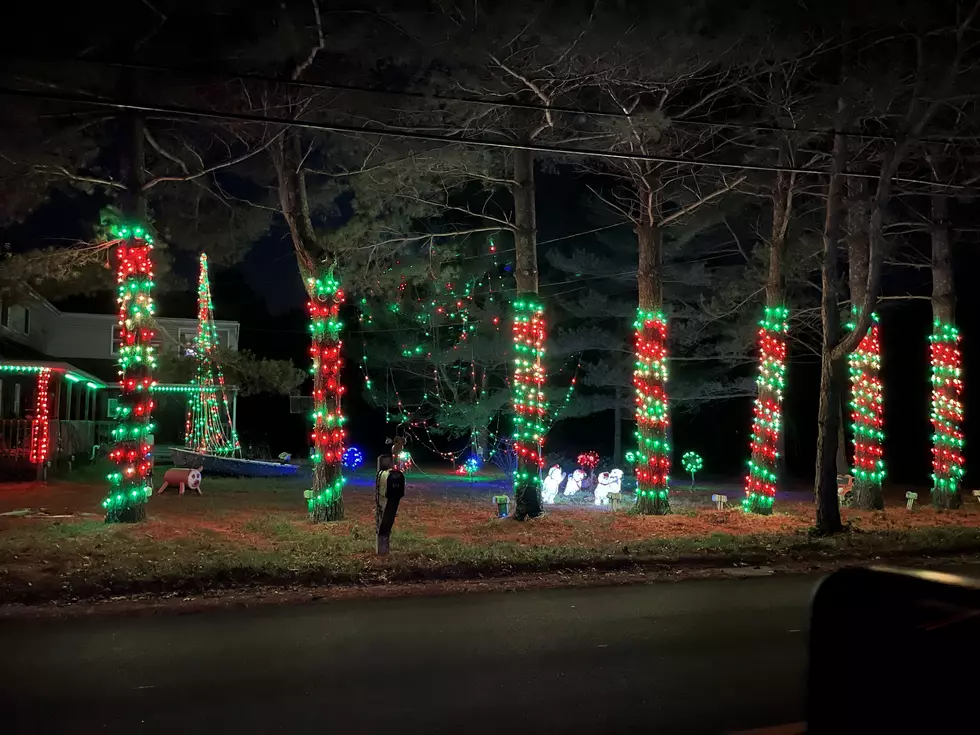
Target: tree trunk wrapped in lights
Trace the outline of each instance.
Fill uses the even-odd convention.
[[[635,358],[634,383],[636,395],[636,429],[637,449],[634,456],[637,481],[637,508],[640,513],[662,515],[670,511],[668,488],[671,460],[668,436],[669,416],[666,390],[667,320],[662,312],[639,309],[635,325]]]
[[[313,429],[311,434],[313,473],[312,489],[306,492],[310,518],[314,522],[341,520],[344,516],[342,460],[346,440],[345,419],[342,412],[342,397],[344,390],[341,379],[343,361],[341,355],[342,344],[341,337],[342,325],[339,312],[345,296],[331,269],[324,277],[308,279],[309,303],[312,341],[311,349],[313,384]]]
[[[152,414],[154,403],[151,397],[152,373],[156,360],[152,343],[155,335],[151,327],[154,306],[151,293],[154,285],[151,255],[153,239],[140,227],[117,227],[112,234],[120,241],[116,249],[120,340],[118,364],[121,391],[116,416],[118,423],[112,434],[114,445],[108,457],[117,467],[108,475],[110,490],[102,504],[106,512],[105,522],[136,522],[145,519],[145,502],[152,493],[152,464],[148,436],[153,433]]]
[[[754,405],[749,467],[745,480],[745,496],[742,507],[748,512],[767,514],[772,512],[779,476],[782,442],[782,405],[786,382],[787,339],[789,311],[785,304],[785,270],[784,263],[789,227],[792,218],[796,176],[786,170],[776,174],[772,192],[773,213],[766,287],[766,304],[757,335],[759,355],[759,373],[757,379],[757,395]],[[788,167],[793,161],[791,141],[786,135],[779,138],[778,165]]]
[[[855,505],[862,508],[881,509],[883,505],[881,486],[885,473],[882,444],[884,440],[883,397],[880,375],[881,361],[881,350],[877,315],[872,314],[872,326],[849,358],[851,397],[851,415],[854,444],[853,468]],[[854,330],[857,314],[847,328]]]
[[[854,451],[851,472],[854,478],[852,500],[854,507],[871,510],[884,508],[881,484],[885,474],[883,454],[884,428],[882,383],[880,378],[881,360],[880,332],[877,315],[872,313],[871,325],[849,359],[850,401]],[[848,183],[848,233],[847,237],[849,282],[851,305],[851,322],[846,328],[851,331],[855,329],[860,316],[860,306],[866,299],[870,251],[869,228],[870,220],[870,187],[867,179],[850,179]],[[844,452],[843,439],[839,451]]]
[[[538,278],[534,168],[533,154],[529,149],[514,150],[514,180],[511,186],[514,200],[515,274],[517,293],[513,307],[514,353],[514,367],[511,386],[514,417],[513,443],[517,458],[517,467],[514,473],[515,519],[522,520],[542,515],[540,471],[543,467],[542,450],[546,428],[545,419],[548,407],[544,391],[545,375],[542,363],[546,333],[543,305],[538,300]]]
[[[514,304],[514,321],[513,325],[515,357],[512,388],[514,417],[513,446],[517,456],[517,467],[514,474],[515,514],[520,519],[541,514],[540,485],[540,471],[543,467],[542,446],[544,439],[547,404],[544,392],[545,373],[542,365],[545,335],[544,309],[533,297],[519,297]]]
[[[962,429],[964,414],[962,399],[963,379],[959,331],[955,325],[955,292],[951,246],[948,227],[948,199],[938,194],[932,197],[933,229],[932,233],[933,329],[930,339],[931,380],[932,386],[931,402],[933,487],[932,492],[933,503],[937,508],[952,509],[960,507],[962,500],[960,484],[964,473],[964,437]]]
[[[745,498],[742,503],[746,511],[763,514],[772,513],[777,485],[780,438],[782,430],[782,405],[786,376],[786,368],[788,320],[789,310],[783,306],[767,306],[759,326],[758,341],[760,360],[757,382],[757,396],[754,406],[749,471],[745,480]]]
[[[670,512],[668,487],[671,464],[671,449],[669,441],[669,407],[666,387],[667,379],[667,319],[663,312],[663,272],[662,233],[657,225],[638,225],[638,312],[635,324],[634,351],[635,363],[633,380],[635,389],[637,449],[633,455],[634,466],[637,478],[637,511],[643,514],[663,515]]]

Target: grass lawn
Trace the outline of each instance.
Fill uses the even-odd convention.
[[[168,493],[150,500],[147,523],[106,527],[99,506],[104,487],[97,481],[55,482],[48,485],[0,485],[0,513],[31,508],[29,515],[0,516],[0,601],[39,602],[154,592],[196,592],[209,589],[264,584],[380,583],[429,579],[456,579],[546,571],[701,566],[738,563],[767,564],[804,560],[868,559],[932,553],[980,552],[980,505],[971,498],[959,512],[938,513],[926,505],[909,514],[904,507],[904,488],[890,496],[885,512],[842,511],[854,531],[832,539],[810,538],[813,508],[805,494],[789,494],[777,500],[777,513],[769,517],[750,516],[737,509],[718,511],[711,506],[710,493],[721,491],[737,502],[740,495],[737,485],[679,489],[672,495],[673,515],[647,518],[592,506],[590,494],[549,508],[547,516],[524,523],[493,519],[492,496],[508,489],[504,478],[473,482],[451,475],[411,474],[392,538],[392,555],[381,560],[374,555],[373,477],[356,473],[345,492],[347,520],[314,526],[306,521],[302,479],[266,481],[205,478],[202,496]]]

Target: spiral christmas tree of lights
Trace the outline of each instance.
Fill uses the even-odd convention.
[[[233,422],[225,385],[224,377],[217,359],[218,334],[214,319],[206,253],[202,254],[200,260],[198,295],[198,325],[194,348],[197,366],[194,384],[196,391],[191,393],[186,417],[185,436],[185,445],[196,452],[229,455],[241,454],[241,446]]]

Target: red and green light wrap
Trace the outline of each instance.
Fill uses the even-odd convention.
[[[667,318],[662,312],[639,309],[635,320],[634,351],[635,363],[633,377],[636,406],[635,410],[637,450],[630,453],[637,479],[637,510],[644,514],[664,515],[670,511],[668,487],[671,464],[671,451],[668,439],[669,420],[668,399],[666,390],[667,374]]]
[[[959,492],[964,470],[964,436],[962,430],[964,415],[962,399],[963,377],[959,330],[952,324],[943,323],[937,320],[934,324],[930,342],[932,396],[931,401],[933,488],[933,502],[942,507],[955,507],[960,504]]]
[[[142,227],[119,226],[112,229],[116,245],[120,340],[118,370],[121,391],[116,416],[117,424],[112,433],[113,445],[108,458],[117,466],[107,475],[111,488],[102,503],[107,523],[140,521],[145,519],[145,503],[152,493],[152,463],[149,439],[153,432],[152,414],[154,403],[151,394],[156,356],[152,344],[155,334],[151,327],[154,312],[153,291],[152,239]]]
[[[342,412],[342,397],[345,391],[341,381],[343,361],[341,355],[342,348],[340,310],[346,298],[331,270],[324,277],[308,279],[308,287],[311,298],[308,304],[311,321],[311,371],[313,378],[313,428],[311,434],[311,460],[313,464],[313,487],[305,492],[310,518],[315,522],[343,519],[343,488],[345,481],[342,471],[342,460],[346,441],[345,418]]]
[[[749,470],[745,480],[745,496],[742,507],[748,512],[767,514],[772,513],[777,484],[780,437],[782,429],[782,404],[786,379],[787,340],[789,310],[785,306],[766,307],[757,334],[757,342],[759,350],[759,374],[757,378],[757,396],[755,401],[750,448]]]
[[[514,414],[513,443],[518,463],[514,474],[515,514],[520,518],[541,515],[540,489],[540,471],[544,465],[542,450],[546,428],[545,422],[548,406],[544,390],[545,376],[543,361],[546,330],[543,306],[534,299],[526,296],[518,298],[513,305],[513,334],[514,364],[512,384],[512,405]]]
[[[880,486],[885,476],[885,467],[883,457],[884,428],[882,383],[880,378],[881,352],[878,318],[876,314],[872,314],[872,323],[867,333],[849,359],[849,373],[851,389],[851,413],[854,448],[852,473],[856,484],[863,484]],[[851,322],[846,329],[853,330],[857,325]]]

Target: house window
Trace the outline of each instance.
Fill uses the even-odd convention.
[[[7,327],[9,326],[9,308],[7,304],[0,304],[0,326]]]
[[[107,401],[107,419],[115,419],[118,408],[118,402],[119,402],[117,398],[108,398]]]
[[[15,418],[20,418],[21,412],[21,383],[15,383],[13,387],[12,413]]]
[[[31,313],[29,308],[25,308],[24,311],[23,327],[23,331],[25,335],[30,335],[30,317]]]
[[[196,356],[196,350],[197,328],[182,328],[178,330],[179,356]],[[217,342],[220,349],[227,349],[229,345],[230,333],[228,329],[217,329]]]
[[[121,327],[117,324],[112,326],[111,339],[111,343],[110,354],[114,355],[118,355],[122,344]],[[159,351],[162,345],[162,339],[158,331],[156,336],[151,342],[151,346],[155,347]]]
[[[194,357],[196,354],[196,343],[197,329],[192,329],[182,328],[178,330],[178,353],[180,357]]]

